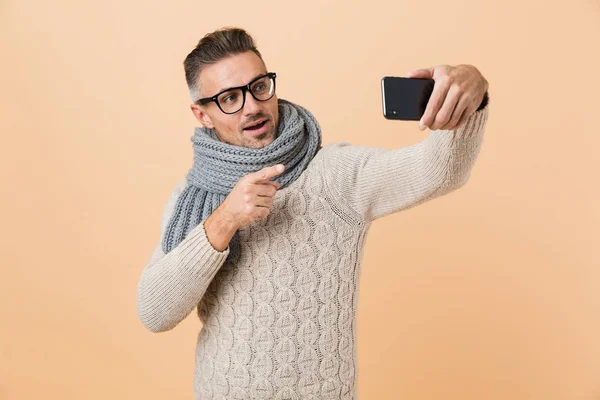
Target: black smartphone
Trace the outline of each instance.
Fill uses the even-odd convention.
[[[424,113],[428,102],[433,90],[435,80],[431,79],[417,78],[391,77],[389,76],[383,78],[381,82],[382,88],[383,113],[385,118],[395,120],[420,120]]]

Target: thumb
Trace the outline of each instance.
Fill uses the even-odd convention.
[[[409,78],[421,78],[432,79],[433,77],[433,68],[424,68],[422,69],[412,70],[406,73],[406,77]]]

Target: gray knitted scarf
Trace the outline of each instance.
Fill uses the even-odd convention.
[[[187,236],[189,232],[212,213],[225,199],[240,179],[249,173],[261,170],[263,168],[281,163],[285,165],[285,172],[271,180],[281,183],[283,189],[298,178],[321,147],[321,129],[313,115],[306,109],[289,101],[278,99],[279,121],[277,136],[271,144],[259,149],[255,149],[231,145],[220,141],[212,129],[201,127],[195,128],[194,135],[189,139],[193,142],[194,156],[193,166],[186,175],[187,184],[176,202],[173,213],[166,228],[162,245],[163,251],[167,253],[176,247]],[[230,257],[239,256],[240,245],[237,231],[230,243]]]

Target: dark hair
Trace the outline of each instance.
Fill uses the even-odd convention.
[[[249,51],[253,51],[262,61],[262,57],[256,46],[254,40],[244,29],[231,27],[225,27],[208,34],[203,37],[192,51],[188,54],[183,63],[185,71],[186,80],[191,97],[194,102],[200,98],[199,75],[203,68],[229,56],[243,53]]]

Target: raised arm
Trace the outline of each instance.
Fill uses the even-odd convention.
[[[390,150],[384,148],[352,145],[345,143],[330,144],[322,158],[327,185],[333,198],[358,221],[371,221],[438,197],[464,185],[468,179],[480,149],[488,114],[488,105],[481,110],[473,113],[464,124],[456,130],[433,130],[423,141],[400,149]]]

